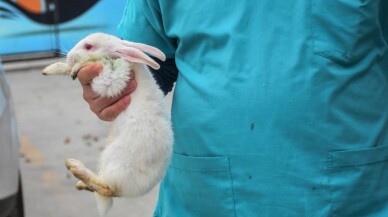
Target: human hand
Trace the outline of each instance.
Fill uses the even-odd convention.
[[[122,111],[126,109],[130,102],[131,98],[129,94],[133,92],[136,88],[136,82],[134,78],[134,73],[131,73],[131,77],[126,87],[121,94],[115,97],[109,98],[105,98],[101,97],[96,93],[92,90],[91,83],[92,79],[100,73],[102,69],[102,65],[94,63],[93,64],[89,64],[84,67],[80,69],[77,76],[80,82],[83,89],[83,97],[85,101],[89,104],[91,111],[97,115],[99,119],[106,121],[113,121]]]

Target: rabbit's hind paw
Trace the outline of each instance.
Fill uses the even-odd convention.
[[[77,160],[73,159],[68,159],[65,163],[67,168],[71,171],[76,178],[80,179],[80,181],[76,184],[76,188],[79,190],[86,190],[94,192],[94,191],[98,193],[103,196],[110,197],[114,196],[114,195],[113,191],[109,188],[109,186],[103,183],[98,177],[95,173],[90,170],[81,162]]]
[[[84,182],[80,180],[80,181],[77,182],[75,186],[77,190],[86,190],[92,192],[94,192],[94,190],[88,187]]]

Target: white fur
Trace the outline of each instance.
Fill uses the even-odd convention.
[[[129,73],[131,69],[129,64],[124,58],[112,59],[114,60],[103,59],[99,61],[104,65],[102,71],[98,77],[94,78],[91,85],[93,90],[97,93],[102,97],[114,97],[120,94],[121,92],[126,86],[130,78]]]
[[[143,195],[149,191],[163,178],[169,162],[172,151],[173,135],[170,119],[170,114],[165,103],[164,96],[144,62],[158,69],[157,64],[143,56],[139,57],[137,52],[134,56],[127,49],[119,52],[115,51],[121,49],[122,40],[112,36],[100,33],[96,33],[89,36],[79,42],[68,54],[66,67],[63,66],[63,71],[58,70],[58,65],[46,68],[43,73],[50,74],[76,74],[78,70],[89,62],[97,62],[103,64],[103,70],[97,77],[92,80],[92,89],[102,97],[112,97],[118,95],[125,88],[130,77],[130,71],[134,72],[138,88],[131,95],[131,102],[127,109],[120,114],[114,121],[108,140],[108,145],[100,156],[98,177],[115,192],[115,196],[134,197]],[[96,193],[97,202],[100,213],[103,217],[112,204],[112,198],[104,197]],[[85,51],[82,45],[86,43],[91,44],[97,48],[92,51]],[[143,49],[142,45],[135,44],[136,49]],[[160,58],[164,58],[160,53],[156,53]],[[144,49],[149,51],[150,47]],[[50,70],[55,68],[56,72]]]

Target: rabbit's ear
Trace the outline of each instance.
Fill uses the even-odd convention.
[[[136,48],[130,47],[121,47],[114,50],[113,53],[115,55],[121,57],[131,62],[143,63],[148,65],[154,69],[158,69],[161,67],[160,66],[157,62],[147,55],[140,50]]]
[[[147,53],[163,61],[167,60],[166,59],[166,57],[164,53],[160,50],[154,47],[144,44],[140,43],[136,43],[127,41],[122,41],[122,42],[125,46],[135,48],[145,53]]]
[[[165,61],[166,58],[163,52],[156,48],[151,46],[139,43],[130,42],[123,40],[121,40],[118,46],[113,47],[112,51],[114,55],[127,59],[128,61],[142,63],[146,64],[155,69],[159,69],[160,67],[158,63],[153,59],[144,53],[147,53],[163,61]]]

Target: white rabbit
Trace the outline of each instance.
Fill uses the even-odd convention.
[[[163,177],[167,168],[172,152],[173,134],[170,119],[170,113],[165,105],[164,96],[146,65],[146,64],[158,70],[159,65],[143,52],[150,54],[164,61],[165,57],[161,50],[142,44],[125,41],[114,36],[101,33],[94,33],[81,40],[68,54],[65,62],[57,62],[43,69],[43,75],[56,74],[70,75],[74,80],[80,68],[91,62],[97,62],[103,65],[103,70],[91,83],[92,89],[102,97],[112,97],[117,95],[125,88],[130,77],[130,73],[135,73],[137,88],[131,95],[131,102],[127,109],[120,113],[114,121],[108,140],[108,145],[101,155],[99,165],[99,172],[96,174],[83,165],[80,161],[72,159],[66,160],[66,167],[80,180],[76,185],[76,189],[94,191],[96,196],[98,209],[101,216],[105,215],[112,205],[112,197],[135,197],[145,194],[155,186]]]

